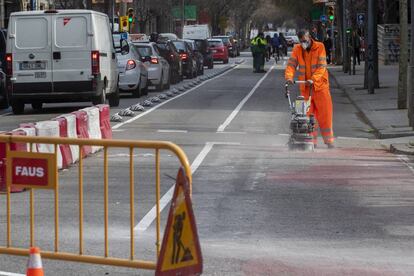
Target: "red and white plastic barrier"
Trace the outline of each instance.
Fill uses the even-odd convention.
[[[102,139],[112,139],[112,129],[110,123],[110,109],[109,105],[103,104],[99,105],[97,105],[97,106],[99,110],[99,117],[100,127]]]
[[[2,192],[6,191],[6,160],[7,156],[6,149],[6,143],[0,143],[0,191]],[[15,151],[19,151],[26,152],[28,149],[28,145],[24,143],[12,143],[10,146],[10,150]],[[17,129],[10,132],[6,132],[5,134],[10,135],[17,135],[26,136],[26,132],[21,129]],[[16,192],[21,192],[25,189],[19,188],[17,188],[12,186],[11,188],[11,192],[15,193]]]
[[[53,137],[60,137],[60,131],[59,122],[50,120],[51,121],[45,121],[37,122],[36,125],[36,135],[38,136]],[[55,153],[55,145],[51,144],[38,144],[38,152],[45,153]],[[62,156],[59,146],[57,149],[57,160],[58,168],[61,169],[63,164],[62,160]]]
[[[73,114],[65,114],[60,116],[56,119],[63,118],[64,118],[66,122],[67,126],[67,137],[70,138],[76,138],[78,137],[77,133],[76,120],[76,116]],[[71,154],[72,158],[72,163],[78,162],[79,158],[79,147],[76,145],[70,145]]]
[[[98,107],[94,106],[93,107],[89,107],[81,110],[87,112],[88,121],[87,126],[88,124],[88,135],[90,139],[102,139],[102,136],[100,126],[100,112]],[[99,151],[102,147],[98,146],[92,146],[92,153]]]
[[[84,110],[80,110],[78,111],[72,112],[76,117],[76,126],[77,134],[78,138],[83,138],[87,139],[89,138],[88,125],[88,119],[87,112],[83,111]],[[83,146],[82,149],[82,156],[85,157],[90,154],[92,150],[91,146]]]
[[[62,157],[62,168],[64,169],[69,167],[69,165],[73,163],[72,151],[71,150],[70,145],[59,145],[59,147]],[[59,125],[59,136],[67,138],[68,136],[68,121],[63,117],[60,117],[53,119],[53,121],[57,121]]]
[[[28,123],[20,124],[19,128],[9,132],[0,133],[8,135],[37,136],[57,137],[103,139],[112,139],[112,131],[110,123],[110,109],[108,105],[103,104],[62,115],[49,121],[45,121],[34,123]],[[76,145],[59,145],[57,156],[59,169],[68,167],[79,160],[79,147]],[[14,143],[10,145],[10,149],[14,151],[33,152],[54,153],[54,145],[42,144],[33,144],[31,148],[29,143]],[[6,143],[0,143],[0,191],[5,191],[6,185]],[[91,153],[97,151],[102,147],[83,146],[82,156],[85,157]],[[12,187],[11,192],[18,192],[23,190]]]

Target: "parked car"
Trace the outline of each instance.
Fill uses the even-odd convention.
[[[225,64],[226,64],[230,61],[229,60],[228,48],[226,47],[221,39],[209,39],[208,42],[210,51],[212,52],[214,61],[221,61]]]
[[[209,49],[209,44],[207,39],[196,39],[194,40],[197,50],[203,55],[204,61],[204,66],[206,66],[210,69],[212,69],[214,66],[214,62],[212,53]]]
[[[148,43],[135,43],[135,45],[143,59],[148,66],[148,80],[149,84],[156,86],[156,90],[161,91],[165,89],[170,89],[170,66],[167,60],[162,57],[157,48],[154,42]]]
[[[216,39],[221,39],[226,47],[227,47],[228,51],[230,57],[235,57],[236,55],[236,50],[231,40],[232,40],[232,37],[230,36],[214,36],[211,38]]]
[[[183,76],[182,63],[180,55],[177,49],[173,43],[169,40],[159,40],[156,45],[161,56],[169,62],[170,68],[170,75],[171,83],[175,84],[179,82],[183,79]]]
[[[204,73],[204,59],[203,55],[198,49],[196,45],[194,40],[185,40],[190,46],[191,49],[196,60],[197,68],[197,75],[203,75]]]
[[[30,103],[34,109],[41,109],[44,102],[91,101],[95,104],[105,103],[107,97],[111,106],[119,106],[118,72],[115,51],[108,16],[102,13],[88,10],[49,10],[47,11],[32,11],[11,13],[10,17],[8,33],[13,35],[13,39],[7,39],[6,69],[7,79],[7,88],[12,109],[15,114],[20,114],[24,112],[25,103]]]
[[[186,77],[191,79],[197,76],[197,62],[192,50],[191,49],[190,45],[186,42],[182,40],[174,40],[173,43],[178,50],[182,61],[183,68],[183,72]]]
[[[0,64],[1,62],[0,69],[0,109],[8,108],[9,104],[8,97],[6,87],[6,78],[5,69],[6,61],[5,63],[6,50],[7,34],[7,30],[1,28],[0,33]]]
[[[138,97],[148,94],[148,66],[144,62],[143,58],[132,42],[124,40],[122,40],[119,51],[117,51],[117,55],[119,75],[119,88],[121,92],[132,92],[133,97]]]

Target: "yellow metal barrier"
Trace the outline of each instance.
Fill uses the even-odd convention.
[[[56,158],[59,145],[77,145],[79,149],[78,171],[79,175],[78,183],[79,197],[79,253],[77,254],[59,251],[59,174],[56,168],[56,172],[54,194],[54,222],[55,226],[54,231],[54,251],[42,251],[42,257],[49,259],[80,262],[86,263],[108,265],[155,270],[160,250],[160,244],[161,238],[160,227],[161,223],[160,216],[160,150],[166,150],[176,155],[185,171],[189,181],[190,192],[191,194],[192,180],[191,169],[186,155],[181,148],[171,142],[147,141],[118,140],[78,139],[43,137],[15,136],[0,135],[0,143],[6,143],[7,150],[10,154],[10,144],[15,143],[23,143],[30,144],[30,150],[34,144],[45,144],[54,145],[54,153]],[[153,261],[140,260],[135,258],[135,239],[134,234],[135,212],[134,189],[135,182],[134,175],[134,149],[153,149],[155,152],[155,168],[156,176],[155,187],[156,193],[155,197],[156,213],[156,255],[157,260]],[[108,239],[109,231],[108,182],[109,177],[108,164],[108,148],[120,148],[129,149],[129,162],[130,224],[130,255],[129,259],[115,258],[109,256],[109,246]],[[84,186],[83,179],[84,168],[83,167],[82,148],[86,146],[103,146],[104,186],[104,252],[103,256],[94,256],[85,254],[83,233],[84,229],[84,205],[83,190]],[[6,193],[7,201],[7,225],[6,246],[0,247],[0,254],[28,256],[29,252],[28,248],[19,248],[13,247],[11,233],[11,198],[10,187],[8,184]],[[29,200],[30,198],[30,247],[35,245],[34,189],[30,189]]]

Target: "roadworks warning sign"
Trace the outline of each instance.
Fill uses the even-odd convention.
[[[177,181],[170,209],[159,258],[158,260],[156,274],[157,276],[172,275],[200,275],[202,272],[202,258],[196,225],[189,189],[188,181],[182,168],[178,171]]]

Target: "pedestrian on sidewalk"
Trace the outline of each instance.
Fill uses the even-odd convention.
[[[253,65],[254,73],[260,73],[264,72],[265,56],[267,42],[264,38],[264,33],[260,32],[256,37],[252,39],[251,44],[251,49],[253,57]]]
[[[299,32],[298,37],[301,43],[294,46],[292,54],[288,62],[285,72],[286,84],[293,84],[295,74],[298,67],[298,79],[302,81],[307,81],[307,85],[300,85],[301,94],[307,100],[309,100],[310,94],[310,86],[313,86],[311,98],[311,105],[309,113],[314,115],[317,121],[313,135],[313,142],[316,147],[318,132],[318,124],[325,144],[330,148],[334,148],[333,117],[333,109],[330,91],[325,48],[323,44],[312,39],[309,30],[306,29]]]
[[[328,34],[323,43],[324,45],[327,57],[327,64],[330,64],[331,62],[331,57],[332,41]]]
[[[352,40],[353,54],[354,64],[356,60],[358,64],[359,66],[360,64],[360,53],[361,43],[361,39],[357,31],[355,30],[354,29],[352,36]]]

